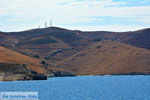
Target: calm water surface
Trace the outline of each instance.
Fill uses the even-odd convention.
[[[81,77],[74,77],[54,78],[50,78],[46,81],[28,81],[8,82],[0,82],[0,90],[1,92],[8,91],[6,92],[11,91],[32,92],[39,92],[39,99],[42,100],[150,100],[150,76],[83,76]]]

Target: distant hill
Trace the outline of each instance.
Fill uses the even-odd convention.
[[[94,40],[95,39],[110,40],[111,40],[124,43],[134,46],[147,49],[150,49],[150,28],[146,28],[148,29],[137,30],[139,31],[124,32],[111,32],[103,31],[87,32],[82,32],[83,35]]]
[[[123,43],[129,44],[137,47],[143,48],[150,49],[150,29],[144,29],[142,30],[131,32],[122,33],[125,35],[123,35],[116,40],[119,41]]]
[[[119,32],[97,31],[90,31],[70,30],[57,27],[50,27],[46,28],[33,29],[19,32],[0,32],[0,48],[3,52],[6,51],[8,53],[0,54],[0,58],[4,56],[0,61],[3,62],[16,62],[21,64],[24,63],[27,65],[29,63],[28,67],[39,72],[47,72],[47,69],[43,68],[44,64],[48,65],[50,72],[55,72],[60,71],[62,72],[69,71],[81,74],[106,74],[134,72],[140,72],[149,73],[148,66],[150,43],[150,28],[136,31],[128,32]],[[137,55],[130,55],[130,53],[137,53]],[[112,66],[116,66],[108,68],[105,66]],[[86,52],[83,57],[82,52]],[[72,59],[76,59],[80,61],[70,60]],[[96,59],[100,59],[100,65],[98,65],[99,60]],[[126,59],[131,59],[132,63],[128,60]],[[139,55],[142,59],[138,58]],[[119,58],[123,56],[125,58]],[[85,60],[89,58],[89,61]],[[111,64],[114,62],[116,64]],[[81,66],[76,66],[79,64]],[[102,47],[100,46],[97,45],[102,45]],[[140,68],[137,66],[140,65]],[[132,70],[137,69],[139,70]],[[108,57],[105,56],[108,55]],[[102,48],[102,53],[101,51]],[[13,56],[13,61],[12,59]],[[139,60],[134,60],[137,59]]]
[[[0,36],[2,43],[1,41],[0,45],[4,45],[4,46],[17,51],[18,52],[25,54],[29,56],[36,57],[38,58],[39,57],[51,62],[51,63],[55,63],[62,60],[63,59],[68,57],[83,49],[83,47],[87,47],[85,46],[89,43],[86,39],[72,31],[55,27],[49,27],[51,28],[39,29],[29,30],[21,32],[5,33],[1,34]]]
[[[145,29],[137,31],[131,32],[112,32],[102,31],[88,32],[84,32],[77,30],[71,30],[55,27],[49,27],[47,28],[35,29],[19,32],[0,33],[0,45],[2,45],[11,49],[16,50],[16,51],[32,57],[45,59],[53,64],[55,64],[83,50],[89,46],[97,42],[104,40],[110,40],[125,43],[134,46],[149,49],[150,47],[149,42],[150,44],[150,29]]]
[[[58,65],[61,66],[61,67],[71,71],[80,75],[86,75],[84,74],[93,75],[114,74],[123,74],[142,73],[150,73],[150,51],[145,49],[133,47],[128,45],[110,41],[104,41],[95,44],[84,50],[65,60]]]

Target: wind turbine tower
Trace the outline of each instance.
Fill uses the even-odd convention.
[[[45,29],[47,26],[47,22],[45,20]]]
[[[39,25],[38,27],[39,29],[41,25]]]
[[[50,19],[50,27],[52,27],[52,19]]]

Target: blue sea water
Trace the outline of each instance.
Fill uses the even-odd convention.
[[[18,91],[23,92],[39,92],[39,99],[42,100],[150,100],[150,76],[83,76],[79,77],[69,77],[51,78],[47,79],[49,80],[39,81],[25,81],[5,82],[0,82],[0,92],[14,92]]]

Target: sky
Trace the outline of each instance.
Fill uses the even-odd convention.
[[[150,0],[0,0],[0,31],[8,32],[13,31],[20,31],[37,28],[38,28],[40,24],[41,29],[43,27],[46,20],[49,27],[50,19],[52,19],[53,25],[53,26],[65,28],[74,30],[91,31],[124,31],[132,31],[141,29],[146,28],[150,28]]]

